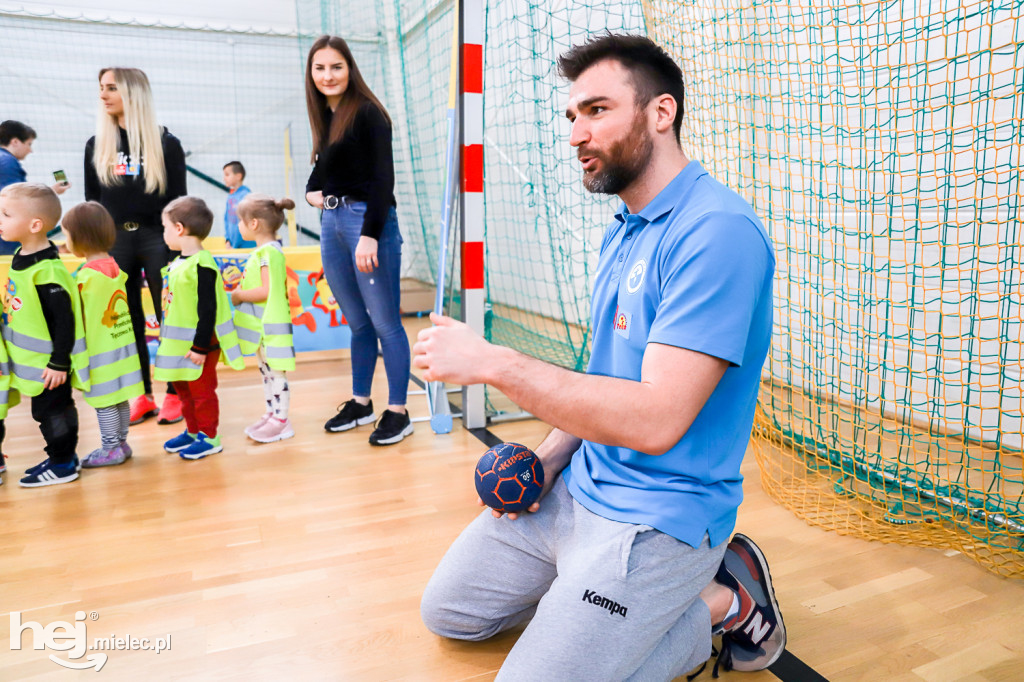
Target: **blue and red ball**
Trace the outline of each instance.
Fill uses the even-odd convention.
[[[533,451],[519,443],[505,442],[488,449],[477,463],[474,479],[477,492],[481,500],[489,507],[503,513],[511,513],[520,512],[529,508],[539,497],[544,487],[544,473],[542,464]]]

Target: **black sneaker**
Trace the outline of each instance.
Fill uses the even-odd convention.
[[[325,429],[331,432],[340,432],[349,430],[356,427],[372,423],[376,420],[376,415],[374,414],[372,400],[366,406],[359,404],[355,399],[351,399],[339,407],[339,413],[326,422]]]
[[[49,458],[35,468],[35,473],[27,475],[18,482],[23,487],[39,487],[60,484],[70,482],[80,478],[74,462],[68,462],[60,465],[53,463]]]
[[[24,472],[28,475],[34,475],[37,473],[50,463],[48,458],[40,463],[31,467]],[[80,472],[82,468],[81,460],[79,458],[76,453],[72,460],[75,465],[76,471]]]
[[[720,664],[725,670],[750,671],[764,670],[778,660],[786,646],[786,631],[778,605],[767,562],[759,547],[746,536],[736,533],[730,542],[716,576],[716,581],[734,591],[740,599],[740,613],[726,628],[722,636],[722,649],[715,667],[715,677]]]
[[[397,443],[413,433],[413,426],[407,412],[400,413],[385,409],[374,431],[369,438],[370,445],[388,445]]]

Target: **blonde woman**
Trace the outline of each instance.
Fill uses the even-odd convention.
[[[88,140],[85,150],[85,199],[101,203],[112,216],[118,229],[115,245],[109,253],[128,277],[126,291],[144,382],[144,394],[131,403],[130,422],[136,424],[158,413],[153,394],[141,293],[142,275],[146,279],[158,321],[161,316],[162,269],[170,260],[170,253],[163,239],[161,213],[170,201],[186,194],[186,169],[183,149],[178,139],[157,123],[148,78],[139,68],[103,68],[99,73],[99,106],[96,135]],[[159,423],[173,423],[182,420],[180,401],[168,385],[168,394],[159,413]]]

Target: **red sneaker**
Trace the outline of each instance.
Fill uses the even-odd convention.
[[[158,424],[171,424],[179,422],[183,419],[181,399],[175,394],[167,394],[164,399],[163,404],[159,412]]]
[[[149,417],[158,415],[158,410],[156,404],[153,400],[145,395],[141,395],[131,402],[130,411],[130,424],[135,425],[140,423]]]

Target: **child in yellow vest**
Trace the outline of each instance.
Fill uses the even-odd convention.
[[[116,241],[116,228],[112,218],[105,208],[97,202],[87,202],[75,206],[66,213],[62,222],[68,250],[87,261],[74,273],[82,311],[84,332],[89,363],[90,388],[84,392],[84,399],[96,410],[102,444],[81,462],[84,468],[120,465],[132,456],[132,450],[126,441],[130,419],[130,401],[144,393],[143,381],[128,304],[125,285],[127,278],[108,251]]]
[[[202,199],[186,195],[170,202],[162,213],[165,242],[172,251],[180,251],[181,255],[164,268],[165,286],[163,300],[164,315],[161,326],[160,343],[154,367],[154,380],[171,381],[181,400],[187,430],[163,444],[166,451],[178,453],[183,459],[198,459],[223,451],[219,433],[219,403],[216,392],[218,359],[222,359],[233,368],[242,369],[244,365],[220,271],[211,254],[202,247],[202,240],[209,235],[213,222],[213,214]]]
[[[31,412],[44,437],[47,459],[28,469],[19,484],[25,487],[37,487],[66,483],[78,479],[80,465],[76,452],[78,437],[78,417],[71,393],[72,383],[83,390],[89,387],[88,365],[78,296],[74,294],[74,283],[56,248],[47,238],[47,232],[55,227],[61,216],[60,202],[53,190],[43,184],[15,183],[0,190],[0,238],[21,244],[13,257],[9,271],[6,295],[4,335],[12,371],[10,386],[31,399]]]
[[[295,203],[288,198],[277,200],[265,195],[251,194],[239,203],[237,210],[239,230],[243,239],[255,241],[257,245],[247,261],[239,288],[232,292],[231,301],[236,306],[235,325],[241,349],[244,354],[256,353],[264,388],[266,412],[260,420],[245,429],[245,433],[256,442],[268,443],[293,437],[294,431],[288,419],[289,398],[290,394],[285,372],[295,369],[295,354],[293,344],[291,316],[287,288],[287,271],[284,253],[276,235],[285,218],[284,210],[294,209]]]
[[[16,405],[20,400],[18,392],[10,387],[11,379],[11,366],[3,338],[0,330],[0,444],[1,446],[5,436],[5,421],[9,407]],[[0,475],[6,471],[5,457],[0,451]],[[4,316],[0,316],[0,329],[5,325]],[[0,486],[3,482],[2,476],[0,477]]]

